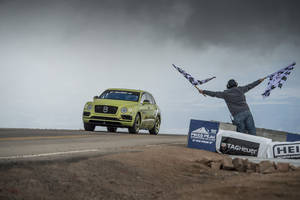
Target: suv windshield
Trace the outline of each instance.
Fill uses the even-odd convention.
[[[138,101],[140,93],[138,92],[123,91],[111,90],[107,90],[100,95],[100,99],[111,99],[116,100],[133,101]]]

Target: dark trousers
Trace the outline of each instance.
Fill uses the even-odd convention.
[[[256,131],[255,124],[253,118],[253,117],[250,111],[244,111],[239,113],[234,116],[234,125],[238,126],[237,127],[237,132],[247,133],[252,135],[256,135]]]

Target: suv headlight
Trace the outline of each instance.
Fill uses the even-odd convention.
[[[87,110],[89,110],[89,112],[92,108],[92,104],[90,104],[87,106]]]
[[[126,113],[128,111],[126,107],[122,107],[121,109],[121,113]]]

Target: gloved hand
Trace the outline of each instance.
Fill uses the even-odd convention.
[[[258,80],[260,80],[260,82],[263,82],[267,77],[268,76],[264,77]]]

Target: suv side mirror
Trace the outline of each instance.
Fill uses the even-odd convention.
[[[143,103],[143,105],[150,104],[150,101],[148,100],[144,100]]]
[[[94,96],[93,99],[94,100],[98,99],[99,97],[98,96]]]

